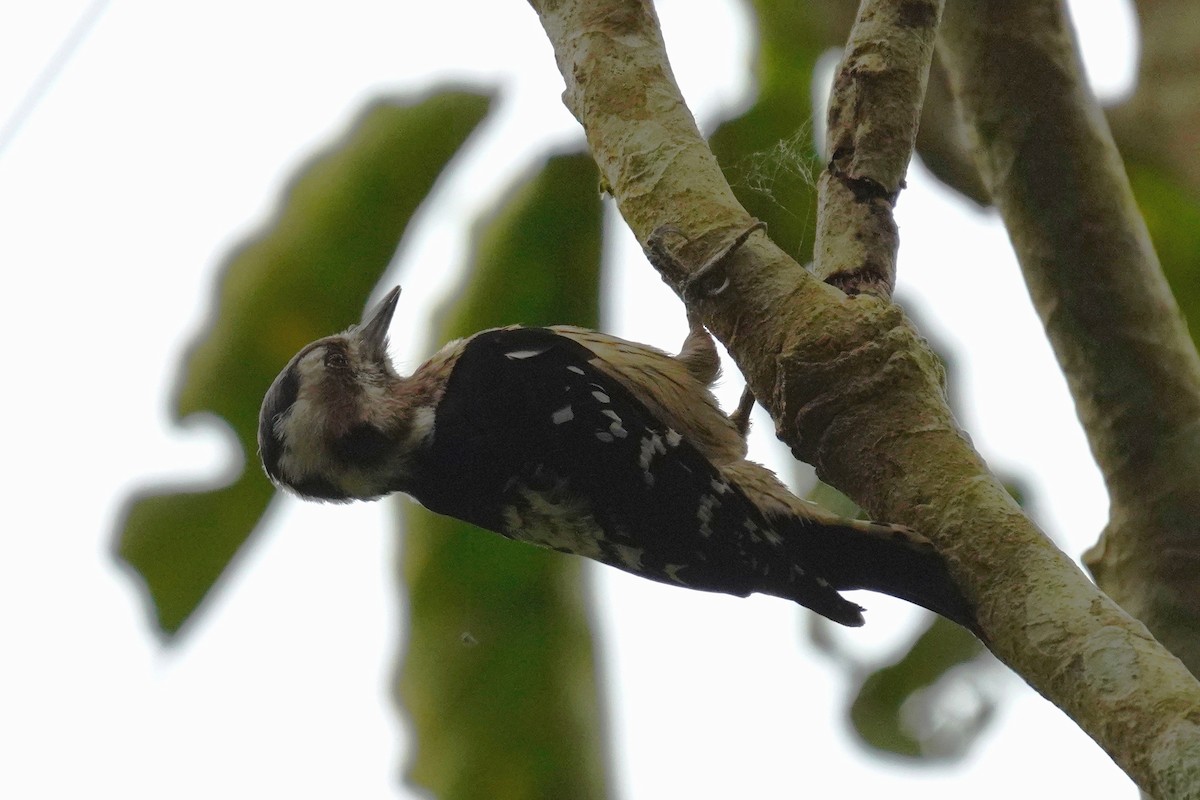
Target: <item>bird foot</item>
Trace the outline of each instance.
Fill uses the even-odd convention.
[[[648,236],[646,245],[651,261],[663,272],[669,275],[681,275],[681,293],[686,303],[695,300],[713,298],[728,289],[730,280],[726,271],[730,258],[746,241],[753,232],[766,229],[766,223],[756,219],[752,224],[742,231],[695,270],[689,272],[667,242],[668,238],[681,238],[686,244],[687,238],[677,226],[670,224],[661,225]]]

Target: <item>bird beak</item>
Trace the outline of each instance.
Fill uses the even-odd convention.
[[[401,291],[401,286],[395,286],[383,299],[364,319],[362,323],[357,327],[356,334],[362,344],[362,354],[377,362],[387,361],[387,334]]]

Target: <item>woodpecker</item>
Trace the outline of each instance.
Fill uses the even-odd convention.
[[[304,346],[273,382],[262,404],[258,436],[262,464],[273,483],[302,497],[322,501],[372,500],[398,491],[429,508],[515,540],[590,558],[660,583],[741,596],[757,592],[787,598],[845,626],[863,625],[862,608],[838,592],[866,588],[900,597],[972,628],[971,612],[932,544],[909,528],[841,518],[791,494],[770,470],[749,460],[740,426],[721,411],[710,389],[720,367],[714,343],[704,327],[694,324],[679,354],[573,326],[496,328],[448,343],[406,378],[396,373],[387,355],[388,329],[400,295],[398,286],[356,327]]]

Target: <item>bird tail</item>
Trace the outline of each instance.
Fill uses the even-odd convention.
[[[973,631],[977,630],[972,609],[950,575],[944,560],[929,541],[910,529],[900,526],[840,519],[839,524],[815,524],[812,520],[790,516],[780,527],[787,540],[795,543],[797,562],[807,564],[835,590],[864,589],[884,593],[924,607]]]

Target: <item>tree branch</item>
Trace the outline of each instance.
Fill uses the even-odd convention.
[[[826,144],[827,167],[818,183],[818,222],[814,250],[816,275],[850,294],[868,292],[889,298],[894,288],[899,238],[893,212],[912,154],[944,0],[863,0],[834,81],[828,109]]]
[[[977,160],[1007,225],[1033,299],[1064,372],[1111,498],[1110,521],[1098,544],[1085,558],[1101,585],[1200,676],[1200,413],[1200,359],[1162,271],[1126,178],[1123,164],[1101,113],[1084,82],[1069,22],[1056,2],[977,0],[948,9],[944,45],[963,113],[975,135]]]
[[[916,143],[916,150],[923,163],[941,182],[978,206],[986,207],[991,205],[991,199],[979,175],[949,84],[949,78],[940,58],[935,56],[931,65]]]
[[[976,610],[992,650],[1087,731],[1142,786],[1161,798],[1184,796],[1182,787],[1200,785],[1200,684],[1144,630],[1102,593],[1032,525],[975,453],[946,406],[940,365],[897,306],[871,294],[848,296],[807,272],[760,234],[752,236],[731,260],[728,289],[692,308],[728,348],[795,454],[878,518],[911,524],[935,541]],[[700,135],[673,79],[654,12],[648,0],[531,0],[550,38],[566,85],[564,102],[584,126],[592,152],[626,220],[642,242],[659,225],[677,225],[692,241],[681,254],[691,265],[752,221],[736,201]],[[681,276],[663,276],[679,291]]]

